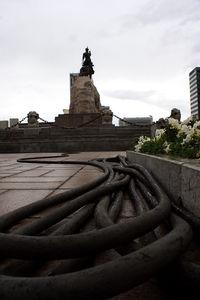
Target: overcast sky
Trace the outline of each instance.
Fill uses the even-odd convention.
[[[75,0],[0,0],[0,101],[1,105],[0,114],[0,120],[16,117],[20,119],[27,115],[29,111],[36,110],[42,118],[53,122],[56,115],[63,113],[63,108],[68,109],[70,100],[69,83],[69,74],[80,70],[82,54],[87,46],[91,49],[95,72],[93,79],[100,94],[102,105],[108,105],[117,116],[125,117],[153,116],[154,121],[161,117],[168,117],[172,107],[180,108],[183,120],[190,115],[189,90],[189,81],[188,74],[193,68],[200,65],[200,0]]]

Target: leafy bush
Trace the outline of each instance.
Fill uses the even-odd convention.
[[[169,118],[165,129],[157,129],[154,137],[150,138],[141,136],[138,140],[136,145],[134,146],[134,150],[137,152],[152,154],[166,154],[174,156],[178,156],[184,158],[200,158],[200,121],[194,121],[190,118],[180,124],[176,119]]]

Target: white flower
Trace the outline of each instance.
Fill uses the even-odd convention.
[[[188,127],[186,124],[182,124],[181,123],[180,128],[177,134],[177,137],[180,137],[183,133],[185,135],[189,134],[192,128],[190,125]]]
[[[165,131],[165,129],[157,129],[155,133],[155,135],[156,139],[160,139],[160,138]]]
[[[150,141],[150,138],[145,136],[144,138],[144,136],[140,136],[138,142],[137,146],[136,144],[135,146],[135,150],[136,152],[140,152],[140,151],[142,147],[145,142]]]
[[[200,137],[200,129],[197,128],[197,130],[196,128],[194,134],[198,137]]]
[[[167,153],[169,153],[170,149],[170,144],[168,144],[166,148],[163,150]]]
[[[177,138],[175,141],[177,143],[181,143],[181,145],[185,145],[185,147],[193,147],[191,141],[194,142],[195,145],[199,145],[200,135],[200,121],[195,121],[190,117],[188,119],[181,123],[178,122],[178,120],[170,118],[168,119],[168,123],[170,126],[167,130],[169,129],[169,132],[172,128],[172,133],[176,128],[178,140]],[[156,143],[162,141],[163,144],[161,148],[164,149],[165,153],[167,153],[167,154],[171,152],[171,147],[173,147],[173,142],[167,143],[169,142],[164,140],[166,129],[160,129],[161,130],[156,130],[155,135],[155,136],[150,139],[149,137],[141,136],[138,141],[138,143],[135,147],[135,151],[137,152],[141,152],[141,149],[146,142],[151,141]],[[196,152],[194,154],[195,158],[200,158],[200,151]],[[196,151],[194,146],[193,150]],[[182,152],[178,154],[182,155]],[[161,141],[159,139],[162,137]],[[192,125],[188,124],[193,124],[193,127]],[[194,122],[190,123],[192,121]]]
[[[189,132],[184,140],[183,138],[183,142],[180,144],[184,145],[185,143],[189,143],[192,138],[192,134],[190,133]]]
[[[184,125],[188,125],[193,119],[193,117],[191,116],[189,117],[181,123]]]
[[[188,126],[184,124],[181,126],[181,132],[186,133],[184,134],[188,134],[191,129],[191,126]]]
[[[173,118],[168,118],[168,121],[169,125],[170,125],[174,128],[180,128],[180,125],[178,120]]]
[[[200,127],[200,121],[196,121],[193,126],[194,129],[198,129],[196,128]]]
[[[166,140],[163,144],[163,147],[167,147],[168,145],[167,141]]]
[[[140,152],[141,149],[141,145],[138,144],[136,145],[134,150],[136,151],[134,152]]]

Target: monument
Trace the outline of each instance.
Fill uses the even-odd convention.
[[[91,52],[87,46],[82,56],[82,66],[79,73],[74,76],[70,75],[70,101],[69,114],[60,115],[54,119],[57,126],[68,127],[72,128],[84,126],[89,127],[112,126],[112,118],[113,114],[109,107],[101,105],[100,96],[97,89],[94,84],[92,79],[92,75],[94,74],[93,64],[91,60]]]
[[[2,121],[0,125],[0,153],[5,153],[60,152],[69,153],[85,151],[123,151],[128,149],[132,149],[132,144],[134,139],[142,135],[147,136],[151,136],[151,124],[144,126],[116,126],[112,125],[113,114],[109,106],[102,106],[99,93],[93,81],[94,66],[91,60],[91,52],[87,47],[82,56],[82,63],[79,72],[70,74],[70,105],[63,110],[62,114],[55,118],[55,122],[47,122],[41,118],[36,111],[30,111],[27,116],[18,123],[18,126],[8,128],[8,121]],[[27,117],[28,123],[22,123]]]

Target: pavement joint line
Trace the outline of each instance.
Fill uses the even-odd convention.
[[[37,191],[44,190],[45,191],[51,189],[49,188],[41,188],[43,189],[39,188],[31,188],[33,187],[25,189],[23,188],[17,188],[6,190],[9,191],[31,191],[29,190]],[[3,194],[2,192],[1,196]]]
[[[15,166],[11,167],[11,165],[7,165],[9,166],[3,166],[3,168],[6,168],[8,170],[14,170],[21,167],[18,165],[19,166]],[[2,167],[1,166],[1,168],[2,168]]]
[[[0,195],[3,195],[5,193],[9,191],[10,190],[3,190],[5,191],[0,191]]]
[[[11,174],[10,175],[1,177],[1,179],[14,176],[18,175],[22,173],[30,171],[30,170],[24,170],[22,171],[17,173]],[[41,167],[39,166],[36,167],[32,169],[31,168],[31,172],[33,170],[35,170]]]
[[[59,190],[62,185],[63,185],[72,178],[80,172],[85,166],[82,167],[78,170],[72,175],[69,177],[58,186],[51,192],[50,191],[50,195],[49,193],[45,198],[47,198],[52,195],[55,191]]]
[[[39,177],[45,176],[47,174],[52,172],[52,169],[38,176]]]
[[[38,183],[36,184],[41,183],[45,183],[43,184],[48,183],[52,183],[53,181],[53,183],[57,182],[61,182],[61,180],[56,180],[57,177],[55,177],[55,180],[51,181],[44,181],[46,180],[42,181],[44,180],[34,181],[32,180],[31,182],[31,179],[27,181],[17,181],[13,179],[13,181],[1,181],[1,177],[0,179],[0,183],[21,183],[25,184],[32,183]],[[40,177],[35,177],[34,175],[34,178],[38,178]],[[22,178],[24,178],[23,176]]]

